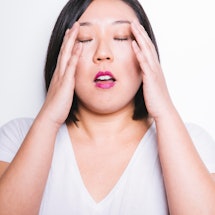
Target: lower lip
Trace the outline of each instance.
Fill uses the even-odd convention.
[[[116,83],[112,81],[110,82],[97,82],[96,81],[95,86],[102,89],[108,89],[112,88],[115,84]]]

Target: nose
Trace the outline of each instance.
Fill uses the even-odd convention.
[[[102,40],[98,42],[93,58],[94,63],[100,63],[104,61],[112,62],[113,60],[113,54],[111,50],[111,48],[107,41],[103,40]]]

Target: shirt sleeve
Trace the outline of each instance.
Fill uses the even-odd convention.
[[[206,166],[210,173],[215,173],[215,142],[213,138],[202,128],[199,126],[195,124],[187,124],[187,128],[189,132],[195,146],[202,160]]]
[[[12,161],[20,147],[31,125],[33,121],[33,119],[27,119],[21,118],[19,119],[15,119],[7,123],[0,128],[0,161],[9,162],[9,163]]]

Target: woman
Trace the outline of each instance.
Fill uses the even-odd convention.
[[[49,46],[45,70],[46,83],[48,92],[45,102],[38,115],[35,119],[17,119],[2,127],[0,135],[0,160],[0,207],[1,215],[10,214],[22,215],[37,214],[53,215],[58,214],[118,214],[122,215],[157,214],[215,214],[215,183],[214,179],[215,167],[215,144],[206,133],[196,126],[189,125],[185,127],[170,98],[159,61],[156,43],[149,21],[137,0],[81,0],[70,0],[61,12],[53,31]]]

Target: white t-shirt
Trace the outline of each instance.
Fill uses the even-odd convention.
[[[43,197],[39,215],[129,215],[165,215],[169,214],[166,197],[161,168],[158,155],[156,137],[156,129],[154,123],[148,130],[140,142],[127,167],[117,183],[109,194],[100,202],[96,203],[90,195],[85,186],[81,177],[75,158],[71,142],[66,125],[62,126],[57,136],[52,164]],[[16,119],[3,126],[0,131],[0,161],[11,162],[21,144],[33,121],[32,119]],[[208,134],[199,127],[190,123],[187,127],[198,151],[203,161],[210,172],[215,173],[215,143]]]

